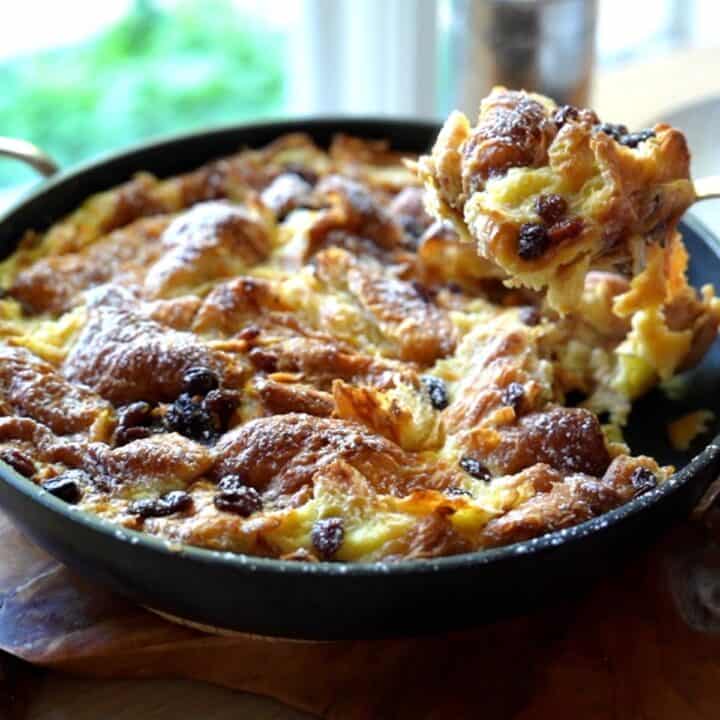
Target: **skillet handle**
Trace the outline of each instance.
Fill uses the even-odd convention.
[[[45,177],[50,177],[59,171],[59,167],[55,161],[47,154],[36,146],[26,141],[0,136],[0,156],[2,156],[14,158],[29,165]]]

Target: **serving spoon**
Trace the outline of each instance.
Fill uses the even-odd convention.
[[[693,181],[696,198],[696,202],[711,199],[720,198],[720,175],[713,175],[700,178]]]

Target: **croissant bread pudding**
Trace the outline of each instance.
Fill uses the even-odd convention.
[[[78,509],[179,544],[293,560],[373,561],[444,556],[512,543],[587,520],[658,486],[673,472],[649,457],[632,457],[620,434],[633,398],[701,358],[717,332],[720,309],[710,287],[697,294],[685,281],[687,257],[675,223],[693,198],[684,137],[665,125],[637,134],[600,123],[592,111],[562,108],[539,96],[497,90],[483,104],[475,129],[460,114],[449,118],[430,156],[415,159],[395,152],[384,143],[338,135],[327,152],[303,135],[286,135],[263,149],[248,149],[179,177],[160,180],[144,172],[117,188],[95,196],[42,234],[29,232],[0,268],[0,458],[17,472]]]

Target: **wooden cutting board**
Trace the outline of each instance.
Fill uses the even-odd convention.
[[[188,678],[274,698],[291,707],[325,718],[469,718],[481,714],[494,719],[581,718],[588,720],[651,718],[658,720],[718,720],[720,704],[720,528],[717,511],[709,511],[702,522],[677,528],[649,553],[639,557],[628,547],[629,561],[613,576],[596,585],[581,601],[567,602],[523,617],[437,637],[356,642],[311,643],[252,637],[213,637],[165,621],[81,580],[26,540],[2,517],[0,522],[0,648],[28,663],[93,678]],[[40,675],[21,662],[3,662],[7,713],[20,713],[23,699],[34,695]],[[268,717],[279,718],[277,706],[270,706]]]

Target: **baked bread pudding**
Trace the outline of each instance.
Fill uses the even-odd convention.
[[[716,334],[719,309],[708,287],[699,296],[685,283],[686,254],[673,224],[693,195],[679,166],[663,167],[664,147],[685,148],[680,134],[664,128],[637,151],[649,166],[641,178],[586,165],[625,157],[609,135],[594,141],[587,122],[571,119],[567,128],[512,138],[504,169],[472,183],[464,207],[429,169],[438,157],[422,161],[420,178],[411,159],[383,143],[338,135],[326,151],[303,135],[286,135],[263,149],[245,150],[184,175],[161,180],[143,172],[116,189],[97,195],[42,234],[29,232],[0,269],[0,459],[62,501],[118,524],[185,545],[301,561],[376,561],[444,556],[521,541],[592,518],[654,488],[673,472],[649,457],[632,457],[620,434],[632,399],[677,369],[697,362]],[[497,227],[528,221],[538,194],[564,199],[562,218],[580,216],[584,230],[547,258],[584,256],[574,312],[565,312],[539,289],[553,284],[557,265],[541,256],[522,267],[504,259],[515,238],[487,242],[480,255],[465,234],[482,235],[467,218],[471,204],[479,219],[493,183]],[[644,206],[646,192],[661,192],[661,201],[652,212],[666,224],[663,239],[646,241],[645,271],[633,278],[631,267],[641,252],[618,234],[611,254],[621,264],[590,271],[602,245],[589,222],[642,232],[616,183],[632,182],[632,208]],[[568,158],[548,166],[547,154],[562,135],[588,149],[573,172]],[[649,316],[647,294],[665,288],[655,307],[665,324]],[[523,173],[535,173],[536,180],[500,187]],[[431,186],[429,204],[440,220],[426,213],[423,181]],[[532,99],[545,119],[550,102]],[[595,194],[582,190],[591,175],[598,186]],[[565,176],[587,179],[572,189]],[[435,151],[449,144],[446,128]]]

